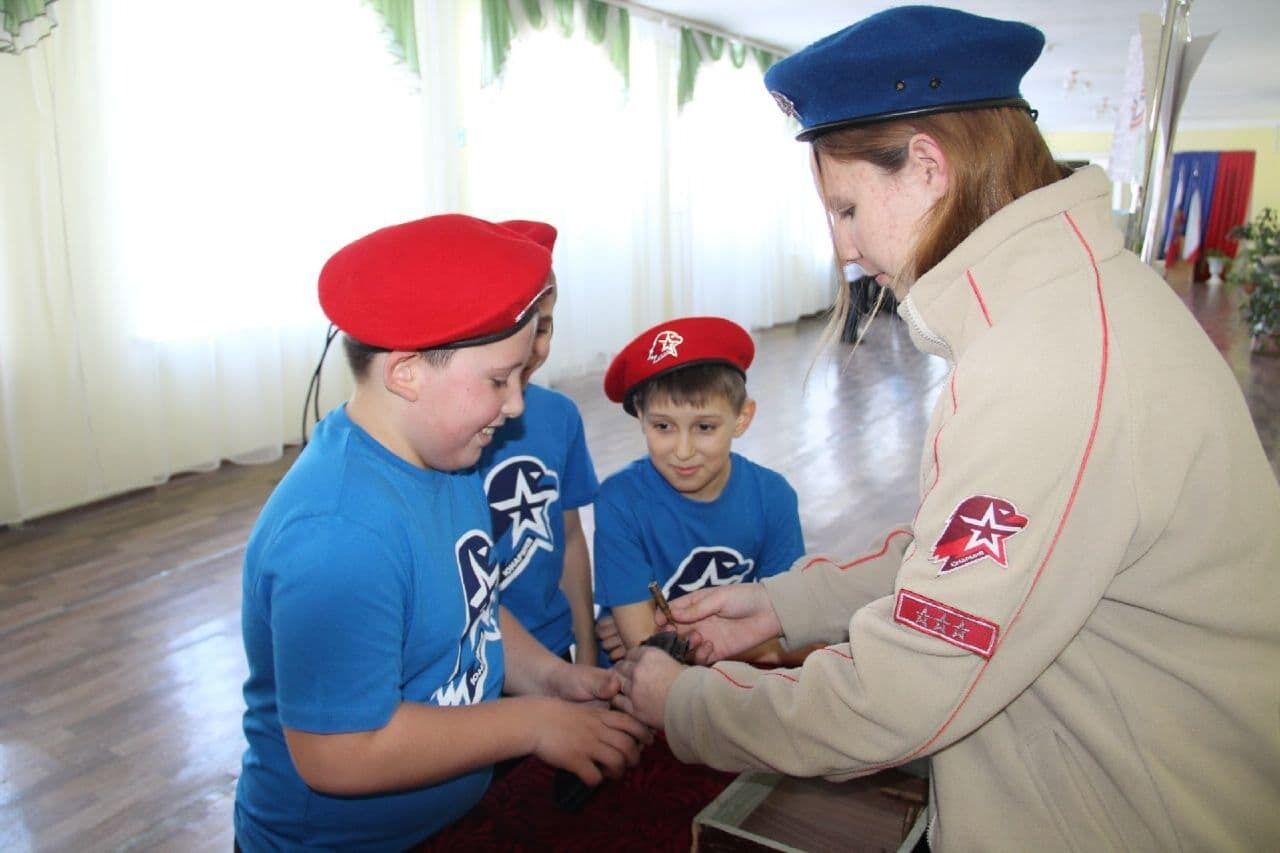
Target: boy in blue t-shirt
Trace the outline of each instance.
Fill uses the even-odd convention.
[[[554,270],[548,279],[551,288],[538,303],[532,352],[523,372],[525,411],[520,418],[507,421],[484,452],[480,464],[490,509],[496,551],[501,568],[502,602],[529,632],[553,653],[576,663],[594,666],[597,660],[590,557],[578,510],[593,501],[599,484],[587,445],[581,416],[574,402],[559,392],[529,383],[530,377],[549,357],[557,291]],[[498,223],[553,252],[557,231],[552,225],[528,220],[514,220]]]
[[[496,431],[523,410],[520,376],[532,349],[534,305],[544,292],[551,259],[544,249],[493,224],[461,215],[442,215],[386,228],[353,242],[329,259],[318,280],[321,307],[339,331],[356,381],[351,399],[328,415],[266,503],[247,544],[242,588],[242,629],[250,673],[244,685],[246,750],[237,789],[234,819],[237,847],[246,851],[289,849],[405,850],[464,814],[486,791],[494,763],[531,752],[593,784],[634,764],[648,729],[599,701],[617,695],[617,678],[607,671],[571,666],[543,649],[497,602],[498,570],[492,564],[489,519],[476,462]]]
[[[595,600],[613,619],[603,618],[598,628],[605,651],[615,661],[656,631],[655,605],[647,585],[655,581],[669,600],[706,586],[754,581],[786,571],[805,552],[795,492],[781,475],[730,451],[732,442],[748,429],[757,405],[746,394],[745,373],[755,353],[749,333],[729,320],[715,317],[690,317],[665,322],[642,333],[614,358],[603,381],[608,398],[639,419],[649,453],[603,481],[595,503]],[[759,662],[779,662],[781,649],[776,645],[755,650],[749,657]]]

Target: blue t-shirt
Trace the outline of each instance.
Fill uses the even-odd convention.
[[[669,485],[646,456],[605,479],[595,501],[595,600],[603,609],[650,600],[649,581],[657,581],[669,600],[703,587],[757,580],[784,572],[805,552],[795,492],[782,475],[732,453],[730,475],[720,496],[709,502],[688,498]]]
[[[242,631],[250,671],[244,687],[246,749],[236,795],[235,830],[245,851],[298,848],[405,849],[461,816],[480,798],[491,780],[491,767],[480,768],[439,784],[382,795],[335,798],[312,790],[299,777],[287,751],[281,726],[322,735],[383,728],[402,702],[457,706],[493,699],[501,692],[504,668],[496,598],[497,570],[491,569],[487,511],[477,470],[452,473],[422,470],[395,456],[350,420],[342,407],[330,413],[265,505],[248,541],[243,578]]]
[[[592,503],[599,485],[586,444],[582,419],[574,402],[561,393],[532,384],[525,391],[525,411],[521,417],[504,423],[479,461],[490,509],[495,550],[502,568],[501,601],[544,646],[558,655],[566,652],[574,641],[572,616],[568,600],[560,588],[564,559],[564,512]]]

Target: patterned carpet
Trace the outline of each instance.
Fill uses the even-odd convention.
[[[462,819],[417,848],[421,852],[498,850],[534,853],[541,851],[690,851],[692,818],[734,780],[735,775],[677,761],[660,733],[644,752],[640,764],[619,781],[606,781],[576,814],[559,808],[553,799],[553,768],[536,758],[526,759],[493,784],[482,800]]]

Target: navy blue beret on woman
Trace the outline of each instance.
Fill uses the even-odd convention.
[[[832,129],[937,112],[1003,106],[1030,108],[1019,92],[1020,80],[1041,53],[1045,40],[1039,29],[1023,23],[988,18],[956,10],[927,6],[906,6],[880,12],[824,38],[774,65],[765,76],[765,85],[783,110],[800,122],[804,130],[798,138],[805,141]]]

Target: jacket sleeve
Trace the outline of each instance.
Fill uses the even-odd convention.
[[[824,555],[806,555],[794,561],[789,572],[763,580],[783,628],[785,645],[789,648],[797,648],[816,642],[842,642],[847,640],[850,614],[865,605],[892,592],[894,578],[901,564],[903,553],[912,541],[910,529],[905,525],[886,532],[866,553],[843,561]]]
[[[1038,678],[1082,629],[1120,566],[1137,520],[1123,416],[1112,412],[1127,391],[1109,379],[1105,322],[1083,313],[1097,305],[1085,305],[1077,317],[1064,310],[1050,330],[1037,323],[1035,338],[1024,335],[987,348],[958,365],[941,399],[928,445],[923,497],[914,526],[916,538],[903,555],[892,593],[854,611],[847,623],[849,643],[810,654],[801,669],[764,671],[731,662],[685,671],[674,684],[664,713],[668,739],[677,756],[727,770],[762,766],[795,775],[842,779],[897,765],[948,746],[990,720]],[[812,636],[799,628],[807,618],[829,624],[833,608],[857,599],[859,576],[826,565],[766,582],[791,645]],[[1024,354],[1037,345],[1049,356],[1030,360]]]

